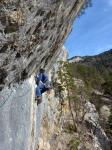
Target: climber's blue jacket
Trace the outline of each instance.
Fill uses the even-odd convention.
[[[48,79],[48,77],[45,73],[40,73],[36,78],[36,80],[40,81],[39,82],[38,86],[36,88],[36,96],[41,96],[42,94],[43,93],[50,89],[51,87],[51,83]]]
[[[48,82],[48,76],[44,73],[40,73],[37,77],[38,80],[43,82],[44,84],[47,80]]]

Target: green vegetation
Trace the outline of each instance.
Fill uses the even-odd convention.
[[[87,88],[91,90],[92,88],[99,89],[101,88],[101,84],[105,81],[104,80],[100,74],[96,69],[95,67],[85,65],[81,64],[77,64],[74,63],[70,64],[72,68],[73,72],[73,76],[79,79],[82,79],[84,82]]]
[[[80,79],[85,83],[85,87],[84,89],[86,94],[91,102],[95,104],[97,110],[100,114],[100,108],[104,105],[109,105],[110,108],[112,96],[112,50],[109,51],[108,51],[96,56],[90,56],[84,57],[82,61],[78,63],[72,63],[70,64],[72,69],[73,75],[76,78]],[[111,109],[111,114],[107,122],[103,123],[101,119],[101,124],[106,132],[110,139],[112,139],[112,111]],[[102,97],[109,99],[110,99],[110,103],[107,102],[102,100]],[[95,93],[98,92],[99,92],[99,94]]]
[[[86,133],[85,134],[86,130],[83,128],[84,124],[84,119],[85,113],[86,113],[84,108],[85,106],[86,99],[85,88],[82,81],[81,83],[80,81],[74,78],[74,74],[73,67],[69,62],[60,62],[60,67],[58,73],[58,78],[60,79],[60,83],[62,87],[61,89],[65,90],[66,95],[66,99],[68,102],[69,109],[71,114],[72,119],[71,121],[71,117],[69,123],[66,124],[64,130],[66,131],[64,132],[70,133],[72,134],[76,132],[78,133],[78,137],[80,140],[81,141]],[[79,148],[77,148],[79,144],[79,140],[74,139],[72,140],[71,140],[69,144],[69,148],[72,150],[76,150]],[[82,143],[84,144],[83,140]]]
[[[112,96],[112,50],[96,56],[90,57],[85,57],[84,60],[78,63],[60,62],[60,68],[58,72],[58,77],[59,75],[60,82],[58,85],[58,90],[59,90],[61,94],[65,89],[66,93],[66,100],[68,100],[72,118],[73,118],[73,124],[69,123],[65,128],[65,132],[71,133],[78,132],[80,141],[81,141],[82,137],[86,131],[80,131],[80,129],[83,129],[84,117],[86,112],[85,111],[84,107],[85,101],[89,100],[93,103],[94,103],[98,112],[100,113],[100,109],[103,105],[107,105],[107,101],[105,101],[106,98],[111,100]],[[110,139],[112,138],[112,111],[111,109],[111,114],[107,122],[103,123],[101,119],[101,124]],[[69,146],[71,150],[77,150],[77,146],[78,144],[75,139],[70,141]],[[80,80],[81,81],[83,82],[81,84]],[[110,108],[110,104],[108,104],[109,106]],[[74,117],[74,113],[75,111],[75,115]]]
[[[71,140],[70,141],[68,145],[70,149],[71,150],[78,150],[78,147],[80,143],[80,140],[75,138]]]
[[[95,56],[90,56],[82,57],[83,60],[79,63],[73,63],[74,69],[74,70],[78,71],[78,72],[79,73],[82,80],[86,82],[88,82],[87,80],[92,83],[92,88],[93,88],[97,89],[99,85],[100,87],[101,85],[101,87],[105,92],[106,95],[106,92],[112,95],[112,89],[111,91],[112,87],[112,49],[108,51],[107,51]],[[83,68],[83,70],[84,71],[80,72],[80,69],[78,69],[76,70],[75,68],[78,68],[77,65],[81,68]],[[74,75],[77,74],[75,71]],[[94,80],[93,81],[93,82],[90,81]],[[95,83],[94,81],[95,78]],[[96,87],[95,85],[96,82]],[[84,76],[83,74],[84,72]],[[86,76],[85,74],[86,72]]]
[[[71,65],[73,70],[72,72],[74,73],[73,76],[79,79],[81,79],[83,80],[85,84],[85,88],[84,88],[86,95],[88,95],[89,100],[91,100],[91,102],[95,104],[97,111],[100,112],[100,108],[107,103],[105,102],[103,102],[101,98],[102,98],[102,95],[96,95],[98,94],[94,93],[94,90],[99,91],[101,94],[103,91],[103,95],[111,99],[112,93],[112,74],[111,69],[109,69],[107,70],[103,63],[103,67],[97,68],[99,67],[83,64],[78,64],[72,63]],[[112,112],[111,110],[111,114],[107,123],[105,123],[105,130],[109,136],[111,135],[112,137]],[[102,71],[102,68],[103,68],[104,71]],[[103,125],[104,127],[104,124]]]
[[[74,124],[71,122],[67,122],[65,125],[64,130],[65,132],[69,133],[73,134],[72,133],[76,132],[76,128],[74,128]]]
[[[102,88],[104,89],[104,94],[108,94],[112,96],[112,72],[109,72],[108,75],[104,76],[105,82],[106,83],[102,84]]]
[[[76,129],[77,131],[77,125],[76,121],[77,122],[75,118],[74,118],[72,106],[73,105],[73,101],[75,101],[75,105],[74,106],[76,114],[77,114],[78,106],[77,100],[78,98],[76,92],[76,86],[74,82],[73,74],[72,73],[72,69],[68,62],[64,62],[60,61],[59,64],[60,62],[60,67],[58,72],[58,76],[60,80],[61,84],[61,86],[62,86],[64,90],[66,90],[67,93],[66,98],[68,100],[69,106],[71,113],[74,124],[74,126]],[[75,96],[74,94],[75,92]]]

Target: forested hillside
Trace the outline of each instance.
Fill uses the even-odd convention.
[[[112,99],[112,50],[108,50],[110,51],[107,51],[98,55],[93,56],[89,56],[81,57],[81,60],[77,62],[75,61],[76,57],[72,58],[72,62],[74,58],[74,62],[70,63],[69,65],[70,65],[72,69],[73,77],[80,79],[85,83],[85,92],[88,97],[88,101],[89,100],[95,105],[98,112],[99,112],[100,118],[100,122],[102,126],[106,132],[111,141],[112,139]],[[109,114],[111,115],[108,115]]]

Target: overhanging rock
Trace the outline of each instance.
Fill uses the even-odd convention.
[[[67,36],[71,30],[73,21],[76,17],[85,0],[40,0],[8,0],[10,1],[5,0],[1,0],[0,3],[0,88],[1,90],[6,86],[10,85],[11,83],[18,82],[27,78],[34,72],[38,70],[42,66],[47,67],[55,57]]]

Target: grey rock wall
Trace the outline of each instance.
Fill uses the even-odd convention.
[[[0,150],[36,150],[38,146],[39,139],[40,133],[41,124],[43,116],[44,108],[44,103],[39,104],[38,107],[35,101],[35,83],[33,75],[32,77],[23,82],[21,85],[15,84],[15,86],[9,88],[5,88],[0,94]]]
[[[97,111],[96,110],[95,105],[89,102],[88,101],[85,105],[85,107],[87,111],[87,112],[85,116],[86,123],[88,130],[92,132],[95,143],[94,141],[94,148],[96,149],[100,148],[98,149],[105,150],[111,150],[110,146],[110,142],[103,129],[104,128],[101,128],[99,120],[99,115]]]
[[[47,0],[1,0],[0,3],[0,89],[2,90],[4,87],[16,82],[18,82],[27,78],[34,72],[36,72],[41,66],[48,67],[58,53],[62,45],[68,34],[71,30],[73,21],[83,4],[85,0]]]
[[[34,84],[33,77],[24,82],[23,84],[19,85],[16,84],[15,86],[9,88],[5,88],[0,94],[0,150],[29,150],[31,146],[35,145],[34,144],[34,137],[32,134],[32,133],[34,130],[34,115],[36,110],[34,106]]]

